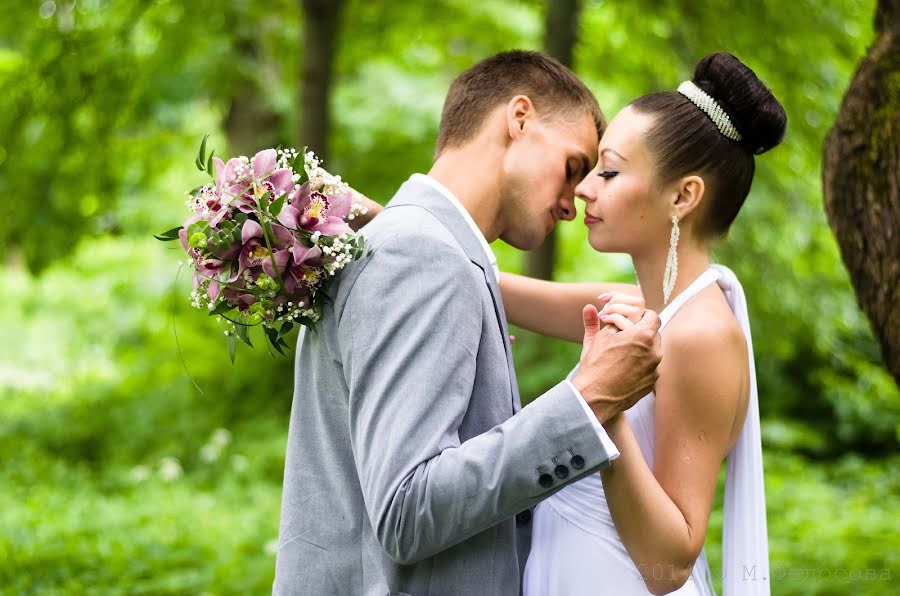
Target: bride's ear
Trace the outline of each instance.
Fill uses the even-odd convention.
[[[534,106],[530,99],[524,95],[517,95],[508,102],[506,109],[506,122],[509,136],[514,140],[520,138],[524,133],[526,122],[530,119],[534,117]]]
[[[679,220],[682,220],[699,206],[705,195],[705,184],[703,180],[700,176],[692,175],[681,179],[675,189],[676,193],[674,208],[678,216]]]

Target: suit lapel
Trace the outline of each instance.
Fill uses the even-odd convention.
[[[511,382],[512,390],[513,410],[516,414],[521,408],[521,403],[517,385],[517,380],[513,362],[509,332],[506,321],[507,321],[503,306],[501,293],[492,270],[484,272],[498,318],[506,352],[508,366]]]
[[[398,191],[387,207],[414,206],[427,210],[449,230],[471,261],[481,269],[492,299],[495,313],[504,345],[512,392],[511,398],[514,413],[522,409],[513,362],[505,313],[499,288],[491,265],[479,240],[462,215],[450,201],[433,188],[420,182],[407,181]]]

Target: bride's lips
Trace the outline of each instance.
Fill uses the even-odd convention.
[[[601,218],[590,216],[592,215],[585,214],[584,222],[586,226],[589,226],[597,223],[602,221],[602,219]]]

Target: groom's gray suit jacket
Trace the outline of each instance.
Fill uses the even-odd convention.
[[[372,254],[349,265],[331,287],[333,299],[317,329],[302,336],[296,353],[295,386],[287,449],[274,593],[282,595],[514,595],[520,593],[520,582],[530,543],[530,507],[569,483],[597,470],[609,459],[575,392],[564,381],[521,410],[500,291],[478,238],[449,200],[423,182],[404,183],[385,211],[363,230]]]

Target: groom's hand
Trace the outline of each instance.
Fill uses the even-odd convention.
[[[661,360],[660,319],[655,311],[645,310],[640,321],[620,332],[614,324],[601,328],[596,307],[588,304],[583,311],[585,333],[579,371],[572,381],[602,424],[617,414],[631,407],[652,390],[658,377],[657,368]]]

